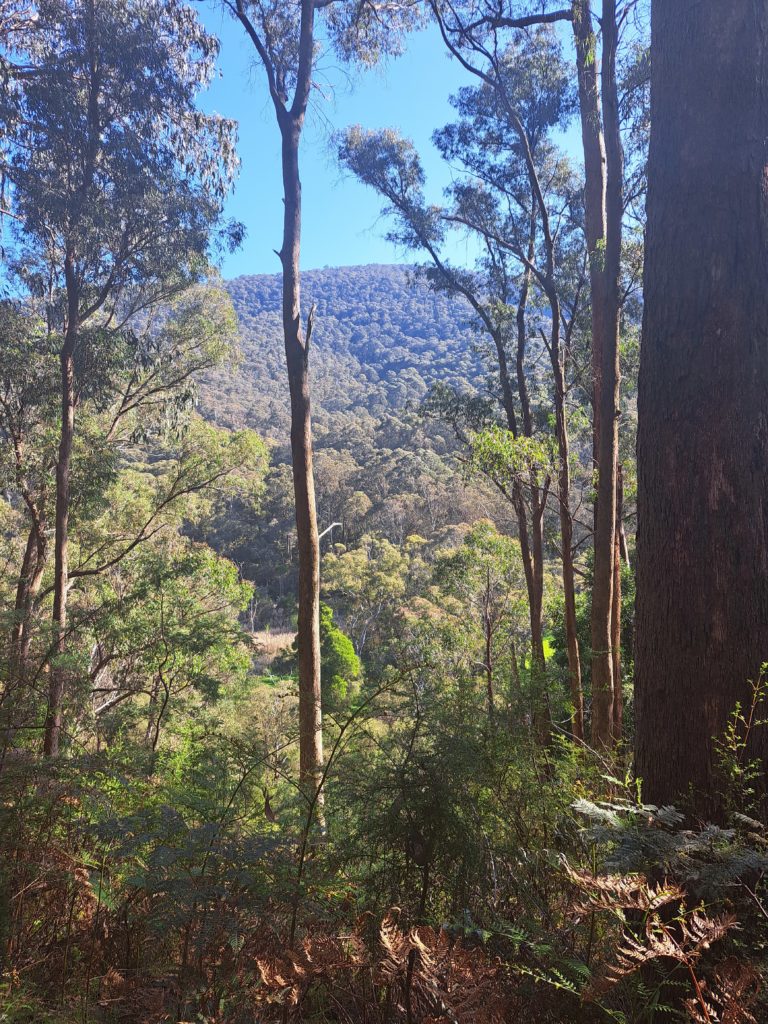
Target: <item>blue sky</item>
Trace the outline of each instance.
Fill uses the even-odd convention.
[[[304,269],[353,264],[407,262],[409,257],[385,240],[386,223],[379,218],[381,204],[375,194],[339,171],[330,147],[330,132],[358,122],[367,128],[397,127],[416,142],[427,172],[429,197],[437,202],[451,175],[429,140],[433,130],[452,119],[449,96],[462,85],[476,81],[446,56],[437,29],[433,28],[411,35],[406,54],[382,68],[356,75],[353,82],[347,73],[329,60],[324,71],[322,92],[316,91],[302,142],[303,231],[302,264]],[[229,18],[208,8],[202,17],[208,29],[221,38],[220,73],[204,97],[201,105],[239,121],[239,149],[242,165],[235,191],[228,203],[227,214],[245,223],[248,237],[240,250],[226,260],[221,271],[228,278],[243,274],[276,273],[279,269],[274,250],[280,247],[282,208],[278,133],[261,66],[254,60],[255,54],[242,29]],[[461,260],[464,243],[456,240],[454,257]]]

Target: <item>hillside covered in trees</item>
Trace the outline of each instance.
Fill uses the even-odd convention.
[[[446,527],[494,514],[505,519],[505,509],[488,488],[479,488],[461,470],[457,437],[450,425],[429,414],[424,404],[434,387],[452,387],[463,393],[489,398],[494,388],[489,366],[489,354],[470,307],[461,298],[435,292],[417,269],[397,266],[327,268],[303,274],[305,313],[316,304],[312,365],[314,464],[320,530],[338,524],[326,543],[354,541],[366,533],[377,533],[400,546],[409,535],[433,536]],[[261,625],[283,624],[295,587],[295,525],[290,493],[289,452],[290,404],[282,382],[283,343],[280,322],[280,281],[274,276],[235,279],[227,285],[238,320],[240,353],[235,363],[213,371],[201,386],[200,409],[204,416],[231,429],[255,429],[269,444],[271,461],[264,498],[256,515],[231,509],[215,538],[258,586],[262,599],[257,618]]]
[[[414,280],[416,272],[401,266],[372,266],[312,270],[302,274],[304,315],[315,304],[313,368],[313,417],[317,447],[342,443],[345,423],[352,429],[367,416],[379,420],[420,403],[433,383],[444,382],[465,387],[482,386],[487,370],[487,354],[473,322],[473,311],[460,299],[431,291],[426,281]],[[226,284],[238,317],[243,359],[235,374],[220,373],[203,393],[205,405],[221,423],[233,427],[250,426],[277,445],[285,446],[290,406],[282,382],[284,356],[281,321],[281,287],[279,275],[239,278]]]
[[[768,1018],[768,431],[768,3],[754,0],[236,0],[189,6],[182,0],[0,0],[0,1023],[5,1024],[472,1024],[760,1024]],[[456,74],[427,154],[398,127],[334,124],[326,142],[356,231],[361,191],[380,206],[380,230],[411,266],[366,265],[301,272],[308,206],[332,191],[301,190],[313,136],[304,129],[335,74],[355,83],[372,67],[400,56],[417,39]],[[249,201],[273,186],[279,275],[221,277],[251,227],[229,217],[237,178]],[[276,146],[237,147],[257,126],[205,101],[206,88],[235,59],[232,31],[246,49],[260,123]],[[390,125],[430,120],[436,108],[409,83],[413,109],[387,111]]]

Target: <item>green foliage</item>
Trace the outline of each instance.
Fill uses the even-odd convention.
[[[87,9],[49,0],[38,6],[34,35],[15,36],[16,57],[35,71],[14,81],[18,119],[3,158],[3,175],[11,184],[19,250],[16,272],[33,296],[65,285],[64,257],[67,252],[76,262],[68,283],[89,295],[80,309],[121,308],[121,322],[132,309],[146,308],[147,299],[172,278],[178,282],[198,275],[235,168],[233,123],[214,115],[205,115],[195,108],[196,92],[210,81],[217,45],[187,8],[177,3],[150,5],[97,0]]]
[[[362,665],[351,640],[334,621],[334,613],[330,606],[321,602],[320,609],[321,681],[323,708],[333,714],[347,707],[359,688],[362,675]],[[289,651],[283,653],[272,664],[273,671],[281,674],[296,673],[298,660],[298,636],[296,636]]]
[[[361,675],[361,662],[356,653],[352,642],[333,621],[333,612],[329,605],[321,603],[320,610],[321,668],[321,681],[328,707],[332,708],[347,703],[352,695],[354,686],[359,683]]]
[[[763,665],[760,676],[751,685],[751,700],[748,708],[744,708],[738,701],[730,714],[723,736],[714,738],[716,770],[720,780],[722,805],[729,817],[735,814],[757,817],[763,817],[766,796],[762,760],[753,753],[758,734],[768,726],[766,714],[766,701],[768,697],[768,665]]]
[[[622,561],[621,570],[622,603],[621,618],[621,655],[622,683],[625,699],[625,713],[627,728],[631,731],[633,722],[634,641],[635,589],[635,567]],[[584,561],[584,587],[576,596],[577,631],[582,659],[582,677],[588,693],[591,682],[591,601],[592,555],[589,551]],[[568,667],[563,604],[561,595],[553,595],[550,604],[550,630],[554,646],[554,665],[559,668],[565,681]]]
[[[472,436],[470,442],[470,453],[469,470],[487,475],[501,486],[507,488],[515,477],[526,477],[535,482],[537,486],[542,486],[545,479],[555,473],[555,450],[553,437],[538,438],[522,436],[516,437],[508,430],[493,426]]]

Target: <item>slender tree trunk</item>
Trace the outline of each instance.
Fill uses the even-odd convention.
[[[65,259],[65,276],[67,296],[67,320],[65,334],[59,357],[60,367],[61,413],[60,436],[56,472],[56,501],[55,516],[53,624],[54,634],[46,719],[44,730],[43,753],[50,758],[56,756],[59,751],[62,722],[62,705],[65,687],[65,670],[61,663],[66,647],[67,607],[69,576],[69,549],[70,477],[74,436],[76,400],[74,362],[74,352],[80,325],[79,291],[73,252],[67,252]]]
[[[511,675],[514,693],[514,696],[519,700],[522,694],[522,688],[520,672],[516,646],[514,640],[510,640]]]
[[[530,501],[531,520],[529,525],[527,504],[521,481],[517,478],[512,485],[512,502],[516,515],[528,601],[531,637],[532,675],[535,690],[544,688],[546,683],[543,636],[543,510],[540,506],[539,488],[532,482]],[[530,271],[525,270],[518,299],[516,319],[517,333],[516,364],[517,390],[520,397],[524,435],[531,436],[533,427],[525,369],[525,353],[527,341],[526,310],[531,278]],[[503,338],[500,333],[494,333],[494,339],[498,361],[503,404],[508,429],[514,437],[519,436],[513,390]],[[535,713],[538,732],[542,735],[549,734],[547,703]],[[535,244],[535,218],[532,218],[530,246]]]
[[[157,712],[157,706],[159,699],[160,679],[156,676],[153,681],[147,709],[147,718],[144,736],[144,746],[151,750],[154,744],[152,744]]]
[[[613,662],[613,715],[612,734],[614,743],[621,739],[624,726],[624,691],[622,687],[622,532],[618,525],[622,511],[622,496],[621,487],[616,490],[616,527],[613,537],[613,584],[612,605],[610,615],[610,649]]]
[[[531,519],[529,532],[522,483],[516,482],[516,503],[520,541],[527,587],[531,636],[531,674],[534,704],[534,722],[537,733],[542,740],[549,741],[551,726],[546,690],[546,668],[543,637],[543,602],[544,568],[543,517],[546,500],[533,478],[530,482],[530,503]],[[531,282],[531,272],[527,267],[523,274],[516,312],[517,343],[516,350],[516,378],[522,413],[523,430],[524,436],[532,436],[533,425],[527,379],[525,372],[525,356],[527,345],[527,305]],[[532,212],[529,230],[529,261],[533,262],[536,234],[536,215]],[[516,435],[511,422],[508,428]]]
[[[713,738],[721,736],[736,701],[749,705],[749,685],[768,658],[768,230],[768,5],[762,0],[701,0],[695,4],[658,0],[652,8],[652,82],[644,320],[639,392],[636,680],[637,707],[636,768],[646,800],[664,804],[689,794],[696,814],[709,815],[719,812]],[[749,756],[768,762],[768,729],[753,729]]]
[[[534,264],[535,258],[537,230],[537,210],[535,196],[531,195],[531,213],[529,225],[529,235],[527,256],[529,265],[524,270],[516,314],[517,341],[516,354],[516,376],[523,417],[523,429],[525,436],[533,436],[533,425],[528,384],[525,367],[525,360],[527,345],[527,305],[532,276],[530,266]]]
[[[620,534],[619,477],[620,355],[619,346],[622,302],[621,269],[624,207],[623,203],[624,157],[621,136],[617,75],[618,21],[616,0],[603,0],[602,13],[603,40],[602,63],[603,111],[607,161],[605,273],[607,278],[606,329],[604,340],[600,426],[598,505],[596,520],[606,533],[599,543],[611,554],[610,565],[603,571],[611,577],[610,640],[613,710],[612,731],[614,740],[619,739],[623,714],[621,684],[620,640],[621,636],[621,569]],[[601,500],[609,504],[611,514],[603,519],[599,508]]]
[[[0,704],[3,710],[4,732],[4,744],[6,748],[12,743],[18,724],[17,714],[23,694],[24,685],[28,678],[28,667],[32,633],[31,621],[35,600],[40,590],[46,559],[46,542],[42,520],[37,520],[30,529],[15,598],[15,618],[9,641],[8,679],[5,689],[0,697]]]
[[[17,722],[18,692],[23,683],[24,675],[21,663],[21,653],[24,631],[24,626],[29,600],[28,595],[36,564],[37,547],[35,530],[31,528],[28,537],[17,584],[14,608],[14,618],[8,644],[8,654],[7,675],[0,693],[0,722],[2,722],[2,755],[12,745]]]
[[[532,549],[531,534],[535,536],[539,533],[535,528],[529,529],[526,507],[520,484],[516,481],[513,487],[513,503],[516,513],[521,554],[528,598],[532,653],[533,660],[537,666],[544,667],[543,620],[542,616],[543,602],[541,594],[543,583],[543,566],[541,560],[541,544],[537,543],[538,554]]]
[[[547,685],[543,619],[544,571],[544,515],[546,504],[546,496],[539,488],[532,485],[532,530],[533,604],[531,608],[531,635],[532,657],[531,674],[534,705],[533,709],[534,725],[537,737],[543,743],[549,743],[551,738],[551,718]]]
[[[615,743],[621,741],[623,730],[623,701],[621,643],[622,617],[622,583],[621,578],[622,556],[623,480],[620,464],[617,468],[616,525],[614,540],[614,576],[612,600],[612,617],[611,621],[614,692],[612,737]]]
[[[492,729],[495,721],[494,667],[493,662],[493,630],[487,604],[483,617],[484,637],[484,667],[486,678],[486,688],[489,724]]]
[[[19,680],[23,681],[27,676],[32,636],[32,617],[40,590],[47,560],[48,544],[45,532],[46,527],[44,518],[40,516],[35,523],[31,531],[35,541],[35,553],[31,572],[27,579],[25,590],[23,607],[19,609],[21,615],[20,628],[17,645],[13,648]]]
[[[37,563],[37,538],[34,526],[30,528],[17,584],[14,607],[14,619],[9,642],[9,689],[13,688],[21,679],[20,653],[29,603],[29,594]]]
[[[300,780],[306,790],[321,784],[323,760],[320,672],[319,600],[320,588],[319,560],[320,556],[313,471],[309,367],[309,349],[311,337],[311,313],[305,337],[301,318],[300,271],[301,221],[301,184],[299,172],[300,141],[313,79],[315,0],[301,0],[299,36],[297,43],[293,102],[289,106],[283,69],[276,66],[270,55],[268,43],[260,34],[263,24],[251,22],[245,0],[236,0],[230,7],[253,44],[264,66],[280,132],[284,210],[283,239],[279,255],[282,267],[282,312],[285,349],[291,408],[291,445],[299,566],[298,613],[299,714]],[[322,797],[320,793],[315,804],[322,815]]]
[[[565,381],[560,350],[560,304],[556,291],[552,287],[548,295],[552,318],[550,351],[554,382],[554,392],[557,442],[558,446],[558,499],[561,545],[561,556],[564,598],[565,626],[571,700],[573,707],[571,728],[574,739],[584,740],[584,708],[576,612],[576,592],[573,553],[573,523],[570,508],[570,453],[565,404]]]
[[[616,82],[617,30],[615,0],[603,0],[602,103],[598,75],[598,69],[590,0],[574,0],[573,26],[576,45],[581,125],[585,164],[585,223],[590,262],[594,439],[594,463],[597,479],[594,521],[594,569],[591,622],[592,654],[592,742],[599,747],[609,746],[612,738],[614,693],[612,636],[616,475],[618,444],[619,334],[623,167]]]
[[[77,328],[77,315],[68,325],[66,339],[60,355],[61,379],[61,425],[56,477],[56,487],[54,592],[53,615],[54,638],[52,647],[53,661],[51,666],[43,751],[46,756],[55,757],[59,751],[62,722],[62,705],[65,687],[65,670],[60,661],[66,649],[67,606],[69,574],[69,521],[71,460],[74,436],[75,412],[75,392],[73,351]]]
[[[319,602],[320,586],[320,558],[314,485],[309,368],[308,362],[311,325],[305,338],[302,326],[300,292],[301,190],[299,172],[299,146],[304,114],[297,118],[290,114],[281,126],[284,197],[284,234],[280,255],[283,271],[283,327],[291,406],[291,445],[299,567],[298,621],[300,774],[303,785],[319,784],[323,763],[323,745],[321,712]]]

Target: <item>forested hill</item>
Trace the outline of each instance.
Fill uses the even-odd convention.
[[[367,531],[399,544],[410,534],[429,536],[452,524],[473,521],[480,514],[476,487],[464,487],[449,457],[456,444],[450,427],[421,417],[417,407],[431,385],[441,380],[463,389],[484,385],[483,354],[477,348],[469,307],[434,291],[408,267],[371,265],[308,271],[301,276],[305,317],[313,302],[317,304],[311,346],[313,421],[317,507],[321,529],[335,521],[344,524],[333,540],[350,543]],[[217,369],[202,386],[201,409],[206,416],[227,427],[254,427],[269,443],[272,462],[261,507],[255,517],[247,509],[231,510],[208,539],[218,550],[233,558],[268,600],[265,621],[272,621],[271,600],[291,596],[295,590],[294,523],[290,469],[290,415],[280,310],[280,278],[276,275],[239,277],[228,284],[239,319],[242,360],[237,367]],[[490,507],[486,500],[481,513],[488,516]]]
[[[438,380],[466,385],[482,376],[482,357],[474,348],[471,310],[462,302],[434,292],[408,268],[401,266],[371,265],[307,271],[301,276],[305,309],[317,303],[312,341],[313,407],[318,441],[328,430],[329,420],[347,412],[379,418],[423,397],[429,386]],[[228,284],[240,322],[243,362],[233,374],[220,371],[203,395],[204,406],[220,423],[232,426],[250,425],[282,445],[288,436],[289,422],[281,323],[280,275],[239,276]]]

